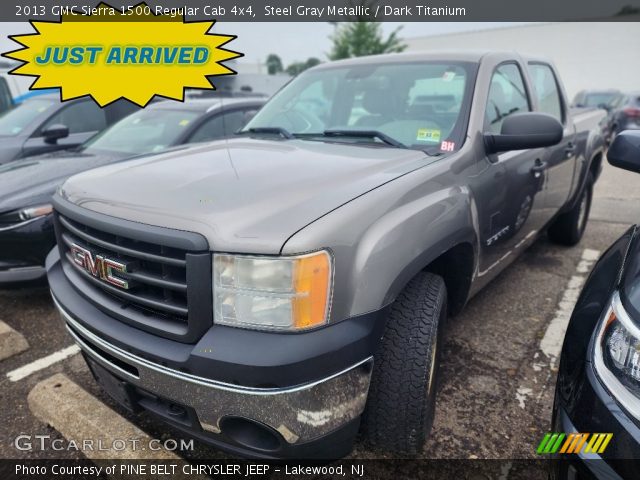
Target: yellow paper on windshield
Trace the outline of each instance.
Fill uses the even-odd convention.
[[[437,129],[428,129],[424,128],[422,129],[418,129],[417,134],[416,141],[431,142],[437,143],[440,142],[441,135],[441,131]]]

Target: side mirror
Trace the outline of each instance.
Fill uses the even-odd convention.
[[[520,150],[552,146],[558,144],[563,138],[563,127],[555,117],[547,114],[536,112],[524,112],[510,115],[504,119],[500,134],[484,134],[484,140],[487,153],[495,153],[513,150]]]
[[[62,124],[55,124],[48,127],[42,131],[42,136],[44,137],[44,141],[49,144],[56,144],[57,140],[68,137],[69,135],[69,128]]]
[[[627,130],[618,134],[610,146],[607,153],[607,157],[610,164],[616,167],[639,173],[640,173],[640,130]]]

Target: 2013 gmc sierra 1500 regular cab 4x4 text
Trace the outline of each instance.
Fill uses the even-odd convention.
[[[271,458],[337,457],[348,453],[360,427],[370,445],[383,450],[412,455],[421,453],[433,420],[442,324],[547,229],[551,239],[569,245],[579,242],[587,222],[593,185],[600,172],[603,142],[597,126],[604,113],[594,109],[573,117],[556,72],[550,62],[509,53],[469,53],[385,55],[328,63],[306,71],[275,95],[234,139],[103,167],[77,175],[65,182],[54,199],[57,246],[46,260],[51,292],[71,335],[81,348],[96,379],[116,400],[133,410],[145,409],[198,439],[240,455]]]

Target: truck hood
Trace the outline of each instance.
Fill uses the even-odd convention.
[[[0,166],[0,212],[3,212],[49,202],[58,187],[69,177],[77,173],[109,163],[120,159],[123,155],[112,152],[102,154],[67,151],[63,151],[47,155],[30,157],[14,161]]]
[[[196,147],[183,151],[161,154],[95,169],[70,178],[60,190],[63,198],[81,207],[104,214],[141,223],[200,233],[207,239],[212,250],[233,252],[277,254],[290,236],[318,218],[368,191],[420,167],[435,159],[420,151],[372,145],[359,146],[308,140],[265,140],[238,138]]]

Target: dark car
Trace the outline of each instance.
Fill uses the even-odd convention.
[[[571,105],[573,107],[590,107],[601,108],[610,111],[614,103],[624,96],[619,90],[613,89],[609,89],[607,90],[582,90],[576,94]]]
[[[553,478],[572,479],[594,478],[621,479],[637,479],[640,466],[640,361],[640,232],[637,225],[631,228],[602,255],[589,277],[571,317],[562,349],[553,413],[553,430],[558,436],[553,447],[559,447],[559,460],[553,463]],[[628,131],[620,134],[609,149],[608,158],[612,165],[640,173],[640,131]],[[573,449],[562,444],[585,434],[576,444]]]
[[[181,103],[169,101],[156,103],[120,121],[79,148],[26,159],[0,166],[0,284],[17,282],[37,279],[44,276],[44,259],[55,243],[51,215],[50,199],[57,187],[69,177],[77,173],[138,155],[152,153],[183,144],[210,141],[231,135],[243,125],[263,104],[265,100],[255,99],[231,100],[209,99]]]
[[[79,146],[97,133],[137,110],[140,108],[125,100],[119,100],[103,108],[99,107],[91,98],[82,98],[61,102],[57,95],[39,95],[24,102],[0,117],[0,165],[21,158]]]
[[[621,97],[612,105],[612,109],[607,119],[607,135],[605,135],[605,139],[610,142],[614,139],[616,135],[625,130],[636,130],[640,129],[640,90],[626,94]]]

